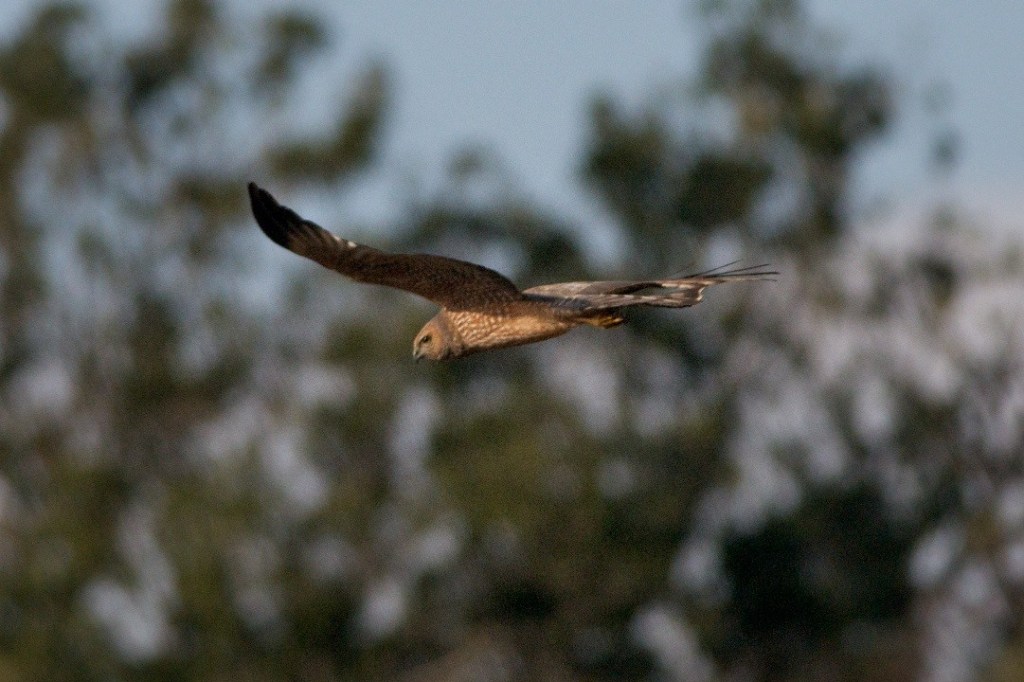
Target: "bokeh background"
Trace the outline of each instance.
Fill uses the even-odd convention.
[[[213,0],[22,2],[5,4],[0,38],[0,680],[919,680],[1024,680],[1024,227],[1018,214],[1024,173],[1019,3],[718,1],[464,3],[245,3]],[[582,330],[549,342],[434,366],[411,363],[411,337],[433,309],[404,293],[355,285],[279,249],[258,233],[243,199],[248,179],[342,236],[383,247],[436,252],[486,263],[525,285],[570,278],[663,275],[733,262],[769,262],[782,272],[776,283],[717,287],[696,310],[638,312],[619,330]]]

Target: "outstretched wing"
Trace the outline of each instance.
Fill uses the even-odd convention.
[[[550,299],[559,299],[576,310],[582,312],[641,305],[648,306],[681,308],[695,305],[701,301],[704,289],[715,284],[741,281],[768,280],[777,275],[776,271],[766,270],[766,264],[728,270],[716,269],[679,278],[652,280],[630,280],[557,283],[534,287],[523,291],[527,297],[542,297]]]
[[[250,182],[248,188],[253,213],[261,229],[271,240],[293,252],[360,282],[389,286],[413,293],[453,310],[477,309],[500,303],[522,299],[522,295],[513,283],[495,271],[473,263],[434,255],[390,253],[342,239],[277,202],[271,194]]]

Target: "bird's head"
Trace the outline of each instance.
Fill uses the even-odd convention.
[[[437,361],[449,359],[458,356],[456,347],[453,343],[454,336],[447,321],[443,317],[443,311],[427,322],[417,334],[413,343],[413,356],[416,361],[423,359]]]

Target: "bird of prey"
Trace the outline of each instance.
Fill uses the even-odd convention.
[[[631,306],[686,307],[700,303],[704,289],[714,284],[770,278],[778,274],[762,265],[728,270],[718,269],[679,278],[572,282],[548,284],[521,290],[503,275],[477,264],[436,255],[390,253],[342,239],[277,202],[267,191],[250,182],[248,189],[254,216],[261,230],[276,244],[357,281],[393,287],[416,294],[441,306],[440,311],[424,325],[413,340],[414,359],[449,360],[484,351],[530,343],[556,337],[582,324],[609,329],[624,322],[623,309]]]

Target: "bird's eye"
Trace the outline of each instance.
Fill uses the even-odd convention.
[[[424,345],[430,343],[431,339],[431,334],[427,334],[420,338],[420,345]]]

